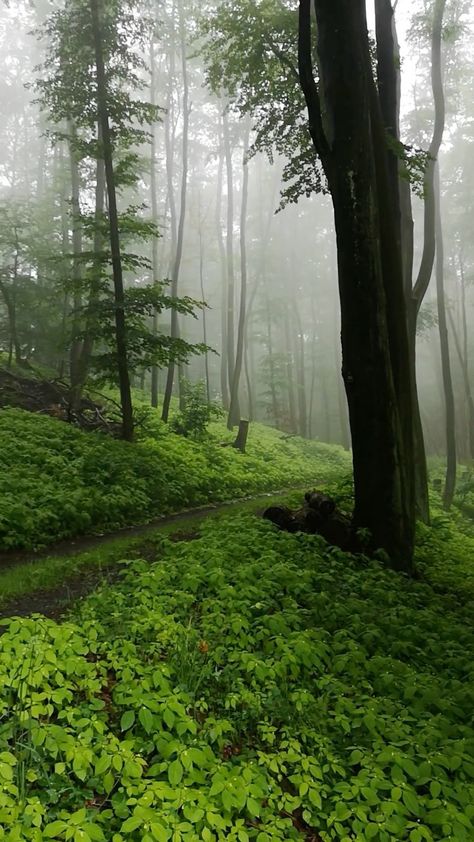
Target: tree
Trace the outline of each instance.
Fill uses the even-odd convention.
[[[127,330],[125,312],[125,303],[122,260],[121,253],[112,141],[109,119],[108,102],[111,93],[107,89],[107,81],[104,61],[102,27],[102,15],[101,0],[90,0],[90,6],[95,53],[97,94],[97,114],[105,168],[108,202],[110,247],[113,272],[116,340],[119,383],[122,415],[122,437],[130,442],[133,438],[133,412],[127,354]]]
[[[195,302],[165,294],[163,285],[154,275],[156,268],[155,249],[152,261],[139,250],[141,241],[156,240],[158,233],[155,223],[145,219],[142,205],[124,204],[127,193],[136,190],[140,176],[139,146],[150,141],[148,129],[159,117],[159,107],[134,96],[144,86],[145,66],[139,50],[149,42],[149,22],[136,14],[138,7],[136,0],[67,0],[65,8],[51,15],[41,32],[48,42],[48,51],[37,83],[43,108],[48,110],[54,125],[53,138],[56,143],[66,140],[71,150],[73,253],[73,290],[71,392],[77,401],[89,375],[93,373],[118,385],[121,393],[124,438],[131,439],[133,426],[129,379],[135,371],[187,360],[191,353],[202,351],[202,342],[195,345],[184,342],[174,335],[169,338],[157,334],[152,307],[160,311],[165,307],[173,312],[194,313]],[[95,210],[87,213],[88,193],[95,192]],[[129,250],[132,242],[138,245],[138,253]],[[153,283],[143,283],[151,273]],[[108,200],[106,208],[104,201],[105,187]],[[110,288],[110,275],[113,282],[113,295]]]
[[[243,152],[243,174],[240,225],[240,271],[241,277],[240,300],[235,361],[234,369],[232,373],[230,406],[228,416],[228,427],[232,428],[239,420],[239,387],[244,355],[245,332],[247,309],[247,242],[246,233],[248,198],[248,183],[249,179],[248,166],[248,151],[250,128],[248,121],[244,137]]]
[[[173,297],[177,298],[181,263],[182,259],[185,227],[187,199],[189,150],[188,146],[191,105],[189,99],[189,90],[184,19],[184,12],[182,0],[179,0],[178,11],[179,40],[181,55],[183,94],[182,101],[183,123],[182,146],[182,164],[179,219],[176,236],[176,249],[173,259],[171,281],[171,293]],[[162,412],[162,421],[168,421],[175,371],[175,361],[171,358],[168,368]],[[179,338],[179,327],[177,310],[173,308],[171,316],[171,336],[174,340]],[[172,176],[169,184],[170,202],[173,191]],[[172,151],[169,147],[167,159],[170,164]],[[170,50],[174,49],[173,42]],[[170,79],[171,85],[174,79]]]
[[[415,525],[412,417],[408,342],[400,244],[397,235],[396,212],[391,191],[388,149],[385,136],[380,97],[373,79],[364,0],[314,0],[318,36],[317,45],[319,84],[313,73],[310,0],[300,0],[299,25],[299,76],[308,111],[310,136],[324,168],[333,202],[337,237],[339,286],[341,304],[343,369],[352,435],[355,499],[354,521],[357,527],[369,528],[374,545],[385,549],[396,567],[411,571]]]

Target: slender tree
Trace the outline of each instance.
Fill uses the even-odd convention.
[[[242,191],[240,221],[240,273],[241,277],[240,298],[236,353],[231,389],[231,397],[228,418],[228,428],[232,428],[239,420],[239,390],[242,367],[244,357],[245,325],[247,310],[247,238],[246,234],[247,222],[248,194],[249,175],[248,160],[250,128],[248,120],[244,136],[243,151],[243,160],[242,164],[243,170]]]
[[[444,245],[441,212],[441,198],[439,164],[435,168],[434,182],[435,202],[436,252],[436,284],[438,321],[445,410],[446,453],[447,461],[443,498],[443,504],[446,509],[450,508],[453,500],[456,484],[456,473],[457,465],[455,419],[455,403],[451,367],[448,329],[444,285]]]
[[[189,86],[184,18],[184,9],[180,0],[178,9],[182,78],[183,86],[182,109],[183,126],[182,135],[182,164],[179,219],[176,237],[176,251],[174,256],[171,281],[171,294],[173,298],[177,298],[181,264],[183,252],[187,199],[189,150],[189,127],[191,108],[189,97]],[[168,422],[175,372],[175,362],[172,358],[169,363],[168,368],[162,412],[162,420]],[[174,307],[171,316],[171,337],[174,341],[180,337],[179,328],[178,313]]]
[[[110,244],[113,274],[117,360],[122,416],[122,434],[124,439],[129,441],[133,440],[133,412],[127,354],[127,333],[125,311],[125,302],[117,204],[116,196],[112,140],[109,120],[107,86],[107,80],[105,71],[101,22],[101,0],[90,0],[90,7],[95,50],[98,120],[101,130],[103,155],[107,188]]]

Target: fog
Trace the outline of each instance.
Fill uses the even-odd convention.
[[[113,80],[115,103],[121,104],[120,91],[160,108],[150,124],[133,113],[128,124],[139,131],[120,145],[126,123],[112,117],[116,158],[131,168],[118,184],[119,215],[130,211],[121,229],[122,243],[132,256],[124,265],[125,287],[138,290],[157,280],[168,280],[165,292],[206,304],[192,315],[164,309],[145,311],[145,323],[152,334],[209,346],[170,366],[175,396],[182,380],[205,381],[208,397],[229,409],[234,385],[233,423],[241,417],[263,421],[288,434],[351,446],[341,360],[337,254],[332,205],[321,170],[308,153],[304,102],[292,74],[297,51],[288,52],[288,20],[296,22],[297,3],[282,2],[272,21],[270,3],[243,3],[225,2],[226,13],[215,19],[217,4],[147,0],[111,4],[129,14],[130,31],[121,29],[122,59],[131,69]],[[0,347],[4,365],[28,365],[63,380],[70,379],[74,346],[88,341],[83,329],[97,254],[97,168],[94,156],[94,118],[86,115],[87,87],[81,80],[83,44],[57,34],[63,10],[88,5],[78,2],[15,1],[0,8]],[[444,259],[443,265],[458,458],[472,458],[472,337],[474,261],[474,120],[473,13],[469,2],[447,0],[443,24],[442,57],[446,118],[439,158]],[[411,170],[414,225],[414,278],[418,273],[425,240],[422,174],[434,127],[430,45],[433,2],[400,2],[395,9],[401,50],[401,139],[419,161]],[[446,448],[445,391],[441,363],[434,268],[417,323],[417,375],[426,448],[430,455],[444,455]],[[170,369],[163,350],[153,358],[137,338],[130,374],[143,399],[162,405]],[[88,383],[101,388],[116,381],[107,364],[106,328],[94,337],[94,355],[86,375]],[[247,5],[264,16],[267,40],[259,33],[261,67],[249,63],[258,53],[247,34],[253,18],[242,13]],[[156,224],[157,236],[133,227],[149,220]],[[61,13],[53,27],[45,24],[56,9]],[[368,9],[369,28],[374,29],[373,10]],[[247,296],[241,307],[243,285]]]

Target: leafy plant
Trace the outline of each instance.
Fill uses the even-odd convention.
[[[171,424],[171,429],[180,435],[201,438],[205,435],[211,421],[223,417],[223,409],[216,403],[208,402],[204,382],[200,381],[194,384],[183,378],[181,383],[183,407],[173,418]]]

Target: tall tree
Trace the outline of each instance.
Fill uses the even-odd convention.
[[[341,304],[343,371],[349,408],[353,453],[355,500],[354,518],[356,526],[370,529],[373,545],[385,548],[395,567],[412,570],[415,516],[412,417],[408,342],[400,244],[397,235],[396,210],[393,203],[387,147],[379,97],[373,79],[364,0],[314,0],[318,37],[317,45],[319,84],[315,81],[312,56],[311,0],[300,0],[299,29],[299,75],[308,110],[310,134],[315,148],[322,162],[333,201],[337,239],[339,284]]]
[[[244,353],[247,307],[247,239],[246,232],[247,224],[248,190],[249,178],[248,161],[250,125],[247,120],[244,138],[243,149],[243,171],[240,225],[240,273],[241,277],[239,313],[235,362],[231,387],[231,397],[228,418],[228,427],[232,428],[239,420],[239,389]]]
[[[450,350],[444,284],[444,244],[441,211],[441,195],[439,169],[439,163],[435,170],[434,186],[436,207],[436,282],[438,321],[445,410],[446,455],[447,462],[443,495],[444,508],[449,509],[453,500],[456,484],[457,459],[455,413],[455,404],[450,355]]]
[[[133,440],[133,412],[127,354],[127,332],[125,312],[125,301],[117,203],[116,195],[112,140],[109,118],[107,80],[104,61],[102,26],[103,11],[100,0],[90,0],[90,7],[95,50],[98,122],[100,126],[107,190],[109,222],[109,234],[113,274],[115,314],[115,327],[118,371],[122,416],[122,434],[124,439],[129,441]]]
[[[178,8],[179,39],[181,55],[182,82],[183,86],[182,107],[183,130],[182,135],[182,164],[179,219],[176,237],[176,250],[173,262],[171,282],[171,294],[173,298],[177,298],[180,271],[183,251],[187,201],[189,146],[189,126],[191,107],[189,99],[189,88],[184,17],[184,12],[182,0],[179,1]],[[175,360],[171,359],[168,368],[162,412],[162,420],[168,422],[175,372]],[[177,310],[173,308],[171,318],[171,338],[175,340],[179,339],[179,326]]]

